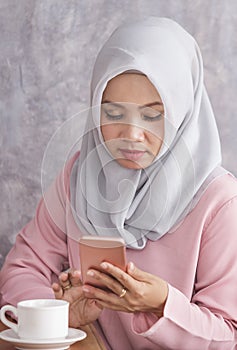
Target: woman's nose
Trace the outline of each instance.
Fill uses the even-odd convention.
[[[132,124],[123,124],[121,132],[121,137],[128,140],[135,141],[139,142],[144,141],[145,137],[144,133],[144,129],[141,128],[136,125]]]

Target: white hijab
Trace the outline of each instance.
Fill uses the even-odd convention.
[[[94,68],[91,87],[93,109],[89,116],[80,154],[78,160],[74,165],[71,177],[71,201],[75,220],[82,234],[105,236],[122,236],[128,247],[141,250],[149,239],[155,241],[173,229],[193,208],[202,194],[213,179],[224,172],[218,166],[221,162],[221,155],[219,137],[212,109],[203,82],[203,66],[201,54],[196,41],[180,26],[170,19],[150,17],[144,20],[123,25],[114,31],[99,53]],[[162,147],[158,155],[151,165],[141,170],[133,170],[122,167],[112,157],[104,144],[100,129],[100,106],[103,92],[108,81],[117,75],[130,70],[139,71],[146,75],[156,88],[163,102],[165,111],[165,135]]]

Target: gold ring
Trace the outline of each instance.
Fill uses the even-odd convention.
[[[72,286],[70,282],[69,284],[64,287],[62,286],[63,291],[70,289]]]
[[[123,288],[120,295],[118,296],[121,298],[123,298],[126,294],[127,290],[124,288]]]

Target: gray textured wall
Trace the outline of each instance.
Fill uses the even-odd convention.
[[[40,171],[43,155],[51,136],[62,123],[88,104],[89,81],[94,60],[99,48],[115,27],[125,20],[143,17],[147,15],[167,16],[176,20],[188,30],[197,40],[203,53],[206,83],[216,116],[222,143],[224,166],[237,175],[236,153],[237,143],[236,132],[237,126],[236,111],[237,71],[236,67],[237,59],[237,0],[231,0],[137,0],[41,0],[0,0],[0,116],[1,120],[0,147],[0,267],[18,231],[33,216],[36,205],[41,195]]]

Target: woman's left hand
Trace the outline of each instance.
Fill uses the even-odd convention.
[[[56,299],[60,299],[65,300],[69,302],[69,326],[76,328],[90,323],[97,319],[102,311],[102,307],[97,305],[96,300],[86,298],[82,289],[81,273],[77,270],[71,270],[66,272],[62,272],[59,276],[59,280],[58,283],[53,283],[52,287]]]
[[[151,312],[160,317],[162,317],[165,304],[168,294],[168,286],[166,282],[159,277],[143,271],[134,266],[134,264],[130,262],[127,267],[127,272],[125,272],[110,263],[105,262],[101,264],[101,266],[105,273],[92,269],[88,270],[88,275],[104,285],[110,290],[108,291],[104,290],[88,285],[84,285],[82,288],[87,298],[91,298],[97,300],[97,304],[101,305],[101,307],[119,311],[130,312]]]

